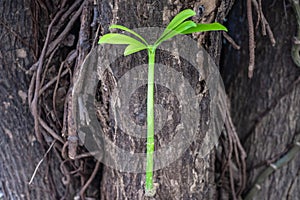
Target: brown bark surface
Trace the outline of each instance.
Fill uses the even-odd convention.
[[[74,2],[68,1],[15,1],[0,2],[0,66],[1,118],[0,131],[0,189],[6,199],[72,199],[80,197],[102,199],[144,199],[144,190],[145,174],[123,173],[103,165],[96,164],[95,160],[76,139],[78,130],[74,129],[68,101],[83,60],[101,35],[109,32],[108,27],[112,24],[121,24],[130,28],[159,26],[164,27],[180,10],[191,8],[198,12],[193,20],[204,23],[217,21],[222,23],[231,7],[233,0],[174,1],[122,0],[113,1],[107,0],[96,1],[99,14],[99,20],[93,13],[94,9],[92,1],[78,0]],[[227,25],[231,35],[242,47],[241,51],[236,51],[227,46],[221,58],[222,35],[219,31],[193,36],[195,40],[207,50],[216,63],[223,59],[223,75],[232,104],[231,110],[239,134],[246,148],[248,156],[247,161],[249,176],[246,188],[250,189],[258,174],[293,144],[295,136],[300,132],[299,68],[296,68],[291,59],[290,53],[292,38],[296,33],[295,17],[290,6],[282,8],[280,1],[264,1],[263,7],[277,40],[276,47],[271,47],[269,40],[256,31],[256,66],[253,79],[247,79],[248,54],[246,8],[242,1],[237,1],[234,11],[230,15]],[[235,167],[234,162],[241,164],[237,155],[232,154],[229,149],[237,147],[227,141],[230,134],[228,130],[221,137],[222,141],[217,149],[204,158],[199,158],[197,154],[201,147],[199,143],[193,143],[180,159],[169,166],[154,172],[154,182],[158,183],[157,193],[153,199],[234,199],[232,193],[239,195],[242,189],[240,166]],[[286,166],[276,171],[261,185],[263,190],[254,197],[260,199],[299,199],[299,156]],[[43,146],[37,142],[32,118],[29,112],[26,96],[32,74],[37,68],[41,68],[40,78],[45,79],[41,87],[52,81],[52,85],[42,91],[38,101],[38,116],[49,126],[44,126],[39,122],[35,124],[41,135]],[[108,132],[107,135],[115,144],[139,152],[145,152],[145,141],[137,144],[117,131]],[[106,123],[106,130],[112,129],[109,119],[108,99],[110,94],[102,86],[98,87],[100,112],[99,120]],[[142,53],[119,60],[119,64],[125,67],[119,69],[116,65],[114,70],[121,74],[130,69],[130,63],[136,61],[140,64],[147,64],[146,55]],[[178,60],[165,52],[157,51],[157,62],[166,65],[185,66],[184,62]],[[55,137],[58,141],[40,167],[31,187],[28,183],[37,164],[43,158],[44,154]],[[201,122],[206,123],[209,117],[207,109],[209,102],[209,94],[202,90],[204,98],[201,103]],[[175,127],[171,124],[166,130],[158,134],[156,140],[156,148],[172,137],[167,131],[172,131]],[[39,59],[46,38],[49,39],[42,64],[27,74],[26,70]],[[133,97],[133,102],[142,103],[139,99],[145,99],[146,90],[141,89]],[[157,97],[156,101],[171,97],[163,88],[159,88],[163,94]],[[109,92],[115,85],[111,78],[104,83]],[[57,16],[50,33],[46,35],[46,30]],[[56,76],[61,78],[58,82],[54,81]],[[194,77],[193,71],[185,70]],[[91,27],[91,23],[100,25]],[[234,192],[235,187],[240,189]],[[179,118],[175,113],[174,118]]]
[[[173,16],[181,10],[185,8],[193,8],[197,10],[201,4],[206,10],[200,15],[198,14],[195,20],[204,23],[208,23],[215,20],[220,21],[225,17],[230,7],[231,1],[203,1],[200,3],[195,1],[183,2],[153,1],[155,2],[143,1],[114,1],[113,5],[109,4],[108,1],[103,1],[100,12],[101,23],[106,34],[109,24],[120,24],[130,28],[145,27],[164,27]],[[217,199],[217,193],[215,179],[215,153],[213,152],[203,159],[196,156],[201,144],[194,143],[178,160],[167,167],[154,172],[154,182],[158,182],[158,188],[154,199]],[[101,182],[101,199],[144,199],[144,185],[145,179],[144,174],[124,173],[120,172],[109,167],[104,166],[103,171],[103,178]],[[198,42],[204,45],[217,63],[219,59],[221,45],[221,37],[220,33],[212,33],[197,37]],[[144,146],[139,146],[133,142],[131,138],[124,137],[120,131],[113,131],[107,134],[117,146],[131,146],[131,150],[141,152],[145,151]],[[131,59],[135,59],[140,64],[146,64],[145,54],[140,56],[128,56],[121,63],[122,69],[117,65],[118,74],[122,74],[127,71],[126,66],[130,67]],[[174,66],[178,61],[168,55],[158,51],[157,63]],[[162,132],[158,137],[158,143],[164,143],[170,137],[168,132]],[[207,110],[202,110],[200,122],[206,120],[208,115]],[[113,82],[107,81],[105,88],[112,91]],[[203,107],[207,107],[210,98],[205,97],[203,101]],[[108,107],[107,102],[102,102],[104,107]],[[107,93],[102,89],[101,94]],[[103,128],[109,130],[109,126]],[[101,116],[108,114],[104,112]],[[105,18],[110,15],[110,19]],[[109,99],[109,94],[105,97]],[[145,95],[146,90],[142,91]],[[175,127],[170,127],[170,130]]]
[[[58,169],[59,167],[57,160],[53,159],[53,155],[47,157],[44,162],[39,168],[34,180],[30,186],[28,183],[39,161],[43,158],[45,150],[36,140],[33,128],[33,122],[27,102],[27,92],[30,79],[30,74],[26,74],[26,70],[34,62],[34,45],[37,41],[34,40],[34,29],[30,1],[14,1],[0,1],[0,8],[0,98],[0,121],[0,192],[4,194],[4,199],[55,199],[62,194],[63,188],[60,180],[61,174]]]
[[[247,20],[245,12],[245,1],[237,1],[234,6],[228,18],[228,26],[230,33],[236,41],[242,47],[240,51],[235,50],[229,45],[225,45],[223,53],[224,62],[223,75],[231,101],[232,115],[240,137],[247,152],[248,188],[253,187],[254,182],[260,173],[272,163],[281,157],[292,146],[300,132],[300,86],[299,82],[300,70],[293,62],[291,55],[291,51],[293,38],[297,31],[296,18],[291,6],[288,1],[273,1],[263,1],[263,10],[268,21],[274,33],[276,41],[276,46],[272,46],[267,36],[262,36],[260,26],[255,30],[256,46],[256,58],[254,74],[252,79],[247,78],[248,70],[248,47]],[[299,184],[300,157],[298,152],[296,157],[284,167],[274,171],[261,185],[261,190],[255,194],[254,199],[300,199]]]

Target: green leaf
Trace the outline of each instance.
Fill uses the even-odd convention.
[[[137,37],[147,45],[148,45],[147,41],[140,35],[134,31],[124,26],[120,25],[112,25],[108,28],[111,29],[118,29],[129,32],[130,33],[136,36]]]
[[[158,40],[159,40],[165,36],[166,34],[172,30],[173,30],[180,24],[187,19],[197,14],[192,10],[190,9],[185,9],[187,10],[184,10],[177,14],[171,21],[166,28],[161,36]]]
[[[168,25],[169,26],[167,26],[165,31],[167,32],[171,30],[174,30],[177,26],[190,17],[194,16],[195,15],[197,14],[192,10],[190,9],[185,9],[187,10],[184,10],[177,14]]]
[[[215,31],[223,30],[224,31],[228,31],[227,28],[219,23],[215,22],[217,23],[205,24],[197,24],[197,26],[196,27],[192,27],[182,32],[182,34],[188,34],[198,32]]]
[[[184,31],[197,26],[197,24],[192,21],[188,20],[190,21],[186,21],[179,25],[173,30],[172,30],[159,40],[154,44],[158,45],[164,41],[169,39],[177,35],[182,33]]]
[[[108,33],[110,34],[106,34],[101,37],[98,43],[101,44],[105,43],[110,44],[126,44],[138,46],[145,46],[144,44],[137,40],[133,38],[126,35],[113,33]]]
[[[146,46],[142,46],[128,45],[125,50],[124,52],[124,56],[126,56],[137,52],[148,48]]]

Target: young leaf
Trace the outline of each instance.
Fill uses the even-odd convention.
[[[144,44],[137,40],[126,35],[113,33],[108,33],[110,34],[106,34],[101,37],[98,43],[101,44],[105,43],[110,44],[126,44],[138,46],[143,47],[147,47]]]
[[[172,30],[159,40],[154,44],[158,45],[164,41],[169,39],[177,35],[182,33],[184,31],[197,26],[195,22],[188,20],[190,21],[186,21],[179,25],[173,30]]]
[[[158,40],[159,40],[165,36],[166,34],[172,30],[173,30],[180,24],[187,19],[197,14],[192,10],[191,9],[187,9],[180,12],[180,13],[176,15],[168,25],[161,36]]]
[[[128,45],[125,50],[124,52],[124,56],[126,56],[137,52],[148,48],[146,46],[142,46]]]
[[[176,15],[173,19],[168,25],[166,28],[166,30],[174,30],[177,26],[190,17],[191,17],[197,14],[192,10],[191,9],[187,9],[180,12],[180,13]]]
[[[134,35],[140,39],[141,41],[145,43],[145,45],[149,45],[148,44],[144,38],[140,35],[134,31],[124,26],[120,25],[112,25],[108,28],[111,29],[118,29],[129,32],[130,33]]]
[[[192,27],[182,32],[182,34],[186,34],[198,32],[215,31],[221,30],[226,31],[228,31],[226,27],[218,23],[212,23],[210,24],[197,24],[197,26],[196,27]]]

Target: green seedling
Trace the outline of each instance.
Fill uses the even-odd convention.
[[[197,24],[190,20],[186,20],[189,18],[196,15],[194,11],[190,9],[186,9],[176,15],[168,25],[161,35],[154,44],[150,44],[140,35],[134,31],[126,27],[119,25],[111,25],[109,29],[119,29],[126,32],[130,34],[135,37],[131,37],[127,35],[115,33],[109,33],[102,36],[99,41],[99,44],[121,44],[128,45],[125,49],[124,54],[125,56],[144,50],[148,50],[148,80],[147,103],[147,145],[146,149],[147,153],[146,160],[146,172],[145,195],[148,196],[153,196],[156,192],[153,186],[153,167],[154,159],[153,161],[154,143],[154,75],[155,53],[158,46],[163,42],[170,39],[175,36],[181,34],[188,34],[197,32],[216,31],[220,30],[227,31],[226,27],[218,23],[202,24]]]

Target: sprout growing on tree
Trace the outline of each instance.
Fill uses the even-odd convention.
[[[226,27],[218,23],[202,24],[197,24],[190,20],[186,20],[189,18],[196,15],[194,11],[190,9],[186,9],[176,15],[168,25],[161,35],[154,44],[150,44],[140,35],[134,31],[126,27],[119,25],[111,25],[109,29],[119,29],[125,31],[134,36],[135,37],[131,37],[127,35],[115,33],[109,33],[102,36],[99,41],[99,44],[120,44],[129,45],[125,48],[124,55],[126,56],[143,50],[147,50],[148,54],[148,80],[147,103],[147,140],[146,155],[147,153],[146,162],[146,172],[145,195],[148,196],[154,196],[155,192],[155,188],[153,186],[153,167],[154,159],[153,161],[154,145],[154,76],[155,54],[157,47],[163,42],[170,39],[175,36],[181,34],[187,34],[199,32],[214,31],[222,30],[227,31]]]

